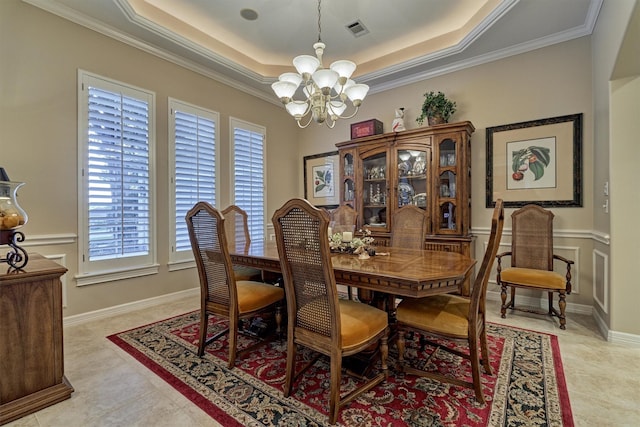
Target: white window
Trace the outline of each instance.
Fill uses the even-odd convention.
[[[266,196],[265,173],[265,137],[266,131],[264,127],[251,124],[231,117],[230,121],[233,168],[232,175],[232,196],[234,203],[247,212],[251,240],[265,240],[265,206]]]
[[[79,168],[80,175],[79,182],[79,285],[108,281],[156,273],[157,269],[156,258],[154,194],[155,170],[154,160],[155,134],[154,93],[101,77],[79,70],[78,87],[79,134],[78,138]]]
[[[171,246],[170,261],[173,265],[171,269],[185,268],[193,265],[193,262],[180,266],[174,264],[194,260],[185,219],[187,212],[199,201],[206,201],[216,207],[218,159],[218,113],[207,110],[169,98],[169,132],[170,202]]]

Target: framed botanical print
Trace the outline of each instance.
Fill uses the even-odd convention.
[[[304,157],[304,178],[305,198],[316,207],[335,208],[340,202],[338,181],[339,175],[339,157],[337,151],[333,151]]]
[[[486,208],[494,207],[496,198],[503,199],[505,207],[521,207],[532,202],[544,207],[582,207],[582,114],[576,114],[486,128],[487,163],[486,168]]]

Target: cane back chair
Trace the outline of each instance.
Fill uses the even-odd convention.
[[[566,305],[566,295],[570,294],[572,289],[571,280],[571,266],[575,262],[553,253],[553,213],[537,205],[529,204],[517,210],[512,213],[512,237],[511,250],[497,255],[497,282],[501,287],[501,317],[505,318],[507,308],[542,314],[538,311],[525,308],[519,308],[515,306],[515,288],[525,288],[539,290],[548,292],[548,315],[559,317],[560,329],[566,329],[566,323],[565,311]],[[554,259],[566,263],[566,272],[564,276],[553,271]],[[510,255],[511,267],[502,269],[502,259]],[[556,291],[559,295],[558,310],[553,305],[553,295]],[[511,300],[507,302],[507,289],[511,286]]]
[[[316,208],[303,199],[292,199],[275,212],[273,220],[286,291],[288,326],[286,376],[283,395],[289,396],[296,378],[322,355],[330,357],[329,423],[334,424],[337,420],[340,408],[386,379],[387,373],[388,337],[389,331],[387,313],[371,306],[358,302],[338,298],[328,239],[329,214]],[[381,372],[368,379],[359,387],[341,397],[340,392],[342,365],[342,358],[362,351],[379,342],[381,358]],[[307,363],[299,372],[295,372],[297,345],[302,345],[316,352],[317,356]]]
[[[402,207],[393,215],[392,222],[391,246],[413,249],[424,249],[425,240],[428,224],[428,215],[425,210],[413,205],[407,205]]]
[[[481,384],[480,367],[481,362],[487,374],[492,375],[489,357],[489,352],[486,334],[486,312],[485,305],[487,286],[492,266],[500,243],[504,221],[503,200],[497,199],[491,222],[491,231],[485,254],[474,282],[470,297],[448,294],[436,295],[419,299],[407,298],[400,302],[397,308],[396,315],[399,332],[398,348],[400,367],[405,372],[473,389],[477,400],[481,403],[485,402]],[[440,349],[470,360],[472,381],[412,367],[404,360],[406,331],[411,331],[466,343],[468,353],[438,344],[429,357],[430,360]],[[479,350],[483,356],[481,361],[479,357]]]
[[[227,245],[223,215],[207,202],[198,202],[187,212],[186,219],[190,240],[196,263],[201,286],[201,313],[198,350],[198,355],[202,357],[206,345],[229,332],[229,356],[228,365],[231,369],[235,364],[236,357],[254,348],[255,344],[237,353],[237,339],[240,328],[240,320],[250,318],[270,310],[274,310],[277,327],[279,332],[281,321],[280,306],[284,298],[284,289],[267,284],[253,281],[236,281]],[[229,328],[218,333],[206,340],[209,314],[229,319]],[[257,340],[256,345],[262,343]]]
[[[241,250],[246,250],[251,242],[248,224],[248,217],[246,211],[235,205],[231,205],[221,211],[225,220],[224,222],[225,232],[229,249],[230,251]],[[262,270],[245,266],[233,265],[234,274],[237,281],[247,280],[254,281],[262,281]]]
[[[357,220],[357,211],[348,205],[340,205],[340,206],[330,211],[330,224],[332,228],[332,233],[341,233],[345,231],[354,232]],[[347,285],[348,298],[353,300],[353,291],[352,287]]]

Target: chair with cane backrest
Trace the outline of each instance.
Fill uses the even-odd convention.
[[[235,205],[230,205],[222,211],[224,219],[225,232],[230,251],[235,251],[236,248],[243,249],[248,248],[251,241],[248,225],[248,217],[246,211]],[[245,266],[234,265],[233,267],[236,280],[262,281],[262,270]]]
[[[357,219],[357,211],[348,205],[340,205],[340,206],[331,211],[330,212],[330,219],[333,233],[340,233],[346,231],[353,232],[355,228]],[[347,286],[348,298],[353,300],[353,291],[351,286]]]
[[[357,213],[355,209],[348,205],[341,205],[330,212],[330,220],[333,225],[333,232],[353,231],[356,225],[357,217]]]
[[[559,318],[560,328],[565,330],[566,320],[565,314],[566,296],[571,293],[571,266],[575,262],[553,253],[553,213],[537,205],[531,204],[512,212],[512,238],[511,251],[502,253],[497,255],[497,282],[501,287],[501,317],[505,318],[507,308],[515,309],[542,314],[538,311],[515,307],[515,288],[524,288],[547,291],[549,300],[548,314]],[[566,272],[564,276],[553,271],[554,259],[566,263]],[[502,268],[502,257],[510,256],[511,268]],[[556,291],[559,295],[558,310],[553,305],[553,295]],[[511,286],[511,300],[507,303],[507,286]]]
[[[412,249],[424,249],[425,239],[429,220],[427,212],[423,209],[421,209],[414,205],[407,205],[402,207],[393,215],[392,224],[392,232],[390,245],[394,247],[400,247]]]
[[[413,205],[405,205],[399,209],[393,216],[392,221],[392,232],[390,242],[390,246],[395,247],[401,247],[409,249],[424,249],[425,241],[425,237],[428,229],[429,219],[428,214],[425,210]],[[396,299],[394,295],[388,294],[386,298],[387,311],[394,312]]]
[[[329,423],[334,424],[337,420],[340,408],[385,380],[387,373],[388,337],[389,331],[387,313],[363,303],[338,298],[327,233],[329,218],[328,213],[314,207],[303,199],[291,199],[275,212],[273,221],[286,291],[288,326],[286,376],[283,395],[289,396],[296,378],[322,355],[330,357]],[[365,350],[379,341],[382,366],[382,372],[374,376],[341,398],[340,389],[342,374],[342,358]],[[295,373],[297,344],[317,351],[317,357],[307,363],[299,372]]]
[[[236,357],[249,350],[254,349],[254,345],[237,354],[237,338],[240,327],[240,320],[250,318],[271,309],[276,311],[276,321],[278,330],[280,329],[281,315],[279,308],[284,298],[284,289],[260,282],[250,281],[236,281],[227,245],[223,215],[207,202],[198,202],[187,212],[186,219],[192,248],[196,262],[201,288],[201,315],[198,351],[198,355],[202,357],[206,345],[229,332],[229,358],[228,365],[231,369],[235,364]],[[207,341],[208,316],[211,314],[229,319],[229,328],[216,334]]]
[[[485,305],[487,286],[492,267],[498,248],[502,233],[504,218],[503,202],[500,198],[496,203],[491,222],[491,231],[484,257],[472,288],[470,297],[448,294],[436,295],[418,299],[406,298],[398,305],[396,315],[399,332],[398,345],[400,368],[405,372],[438,380],[473,389],[477,400],[481,403],[485,402],[482,390],[480,371],[481,362],[487,374],[492,374],[489,358],[489,352],[486,334],[486,315]],[[470,360],[472,383],[463,379],[410,367],[404,359],[405,345],[405,335],[407,331],[413,331],[447,339],[466,342],[468,353],[451,348],[438,345],[429,358],[430,359],[441,349]],[[481,361],[479,357],[479,350],[483,356]]]

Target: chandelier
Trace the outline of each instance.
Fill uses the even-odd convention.
[[[278,81],[273,83],[271,87],[289,112],[295,119],[300,128],[306,128],[312,120],[319,124],[324,123],[332,129],[338,119],[348,119],[355,116],[369,89],[366,84],[357,84],[350,78],[356,68],[356,64],[348,60],[339,60],[332,63],[328,69],[324,68],[322,62],[322,56],[326,46],[321,39],[321,0],[318,0],[318,40],[313,46],[316,56],[306,55],[297,56],[292,61],[298,73],[290,72],[281,74]],[[294,100],[293,96],[301,85],[305,100]],[[343,115],[348,108],[347,97],[351,102],[354,111],[347,115]]]

